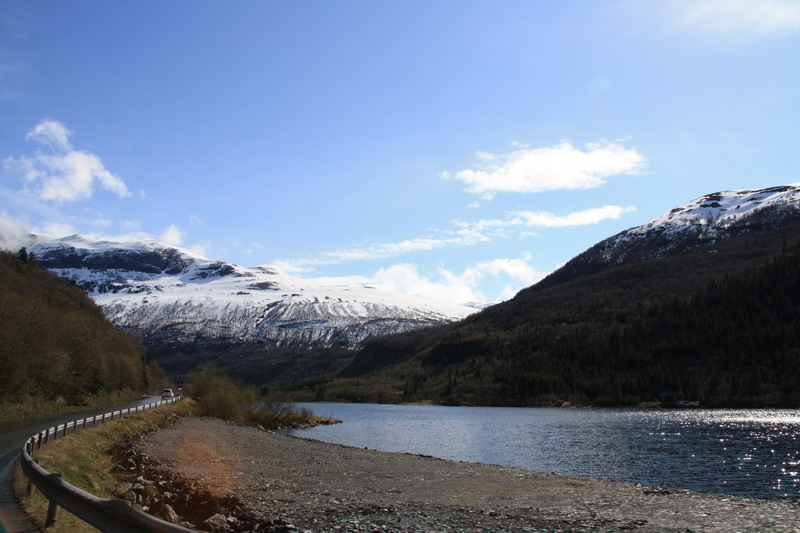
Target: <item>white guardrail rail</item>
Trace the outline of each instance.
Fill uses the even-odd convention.
[[[72,421],[45,429],[29,438],[24,444],[20,460],[22,469],[32,485],[39,489],[49,501],[49,508],[45,528],[52,526],[56,519],[56,512],[59,506],[102,531],[112,533],[134,533],[138,532],[169,533],[193,533],[193,530],[162,520],[133,507],[126,501],[99,498],[68,483],[62,479],[60,474],[50,473],[36,463],[32,457],[33,451],[67,433],[106,422],[126,415],[135,414],[180,401],[181,397],[177,397],[131,408],[118,410],[91,417]]]

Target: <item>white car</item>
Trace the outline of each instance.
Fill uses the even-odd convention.
[[[162,400],[172,399],[174,398],[174,394],[172,389],[168,388],[162,390]]]

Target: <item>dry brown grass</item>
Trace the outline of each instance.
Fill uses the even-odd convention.
[[[117,444],[134,435],[168,425],[179,416],[192,414],[196,404],[190,400],[183,400],[177,404],[107,422],[98,426],[81,430],[51,442],[40,450],[34,450],[33,456],[43,468],[52,473],[61,473],[65,480],[75,486],[102,498],[116,498],[118,481],[111,473],[115,464],[113,452]],[[42,527],[47,513],[48,501],[35,487],[31,495],[27,494],[28,481],[18,465],[14,477],[14,490],[25,511],[38,526]],[[47,532],[92,532],[97,530],[63,509],[59,509],[56,524]]]

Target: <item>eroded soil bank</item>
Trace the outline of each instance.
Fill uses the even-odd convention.
[[[176,426],[147,434],[137,443],[138,461],[145,460],[163,475],[180,478],[185,485],[205,494],[195,505],[217,505],[213,502],[235,502],[232,508],[250,518],[248,528],[270,531],[394,531],[398,532],[471,531],[635,531],[639,532],[694,531],[800,531],[800,505],[797,501],[747,499],[650,488],[624,483],[562,476],[491,465],[447,461],[421,456],[370,451],[275,434],[214,419],[184,418]],[[207,529],[233,530],[237,522],[221,508]],[[153,487],[158,487],[159,481],[145,480]]]

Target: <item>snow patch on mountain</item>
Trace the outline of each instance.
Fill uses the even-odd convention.
[[[800,198],[800,184],[789,185],[757,190],[738,190],[719,192],[703,196],[673,209],[642,226],[628,230],[632,234],[646,233],[659,226],[676,228],[699,225],[716,228],[728,227],[762,210],[769,208],[790,208],[797,209]]]
[[[155,241],[127,242],[120,240],[97,240],[80,234],[37,244],[32,247],[38,262],[60,276],[73,280],[95,300],[114,324],[120,327],[139,330],[148,344],[257,344],[266,347],[359,347],[371,336],[399,332],[461,319],[477,310],[472,308],[365,287],[334,287],[282,274],[271,268],[261,267],[250,268],[208,259],[180,248]]]
[[[733,190],[708,194],[681,205],[645,224],[623,232],[601,243],[607,250],[606,258],[620,264],[626,255],[625,244],[638,241],[651,250],[650,257],[659,257],[701,245],[712,244],[716,241],[763,228],[775,227],[787,217],[796,216],[800,205],[800,183],[755,190]]]

